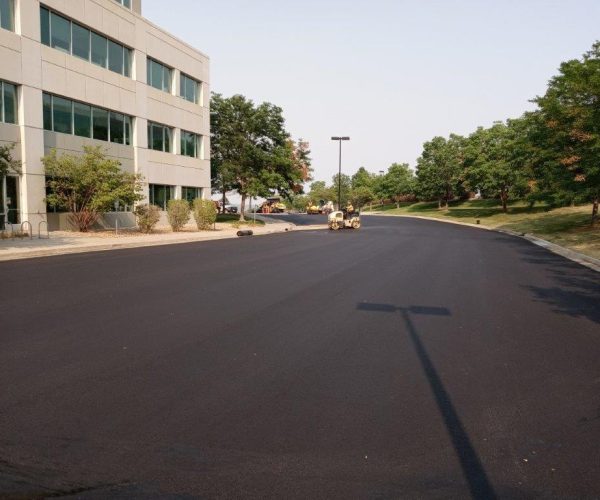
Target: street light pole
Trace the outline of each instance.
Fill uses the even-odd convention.
[[[339,161],[338,184],[338,210],[341,210],[341,165],[342,145],[342,141],[349,141],[351,137],[343,136],[335,136],[330,139],[339,142]]]

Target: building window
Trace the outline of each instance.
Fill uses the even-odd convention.
[[[202,188],[190,187],[182,187],[182,199],[183,199],[187,200],[191,205],[195,199],[202,198]]]
[[[14,31],[14,0],[0,0],[0,27],[10,31]]]
[[[181,72],[180,83],[180,96],[189,101],[196,104],[200,104],[200,95],[201,83],[194,79],[182,73]]]
[[[172,134],[172,129],[166,126],[151,122],[148,122],[148,148],[153,150],[167,152],[171,152]]]
[[[147,58],[147,84],[157,89],[170,93],[171,93],[172,70],[168,67],[150,58]]]
[[[40,7],[41,39],[42,43],[100,66],[127,77],[131,77],[131,49],[113,41],[43,7]]]
[[[181,143],[180,154],[186,156],[194,158],[198,158],[200,138],[197,134],[181,130]]]
[[[82,103],[74,102],[73,108],[74,114],[74,134],[78,136],[92,138],[92,107]]]
[[[174,186],[153,184],[149,184],[149,201],[151,205],[156,205],[162,210],[166,210],[167,208],[168,201],[174,198]]]
[[[90,59],[90,30],[87,29],[74,23],[73,22],[72,29],[73,55],[81,58],[87,61],[91,60]]]
[[[69,134],[73,133],[72,125],[73,119],[72,111],[73,104],[70,100],[58,97],[53,97],[52,102],[53,130],[57,132]]]
[[[69,54],[71,50],[71,24],[69,20],[52,12],[51,11],[50,20],[51,47],[55,48]]]
[[[131,0],[115,0],[116,2],[117,3],[122,5],[127,8],[131,8]]]
[[[6,82],[0,81],[0,121],[6,123],[17,124],[17,87],[14,85]]]
[[[86,104],[45,93],[43,93],[43,121],[45,130],[70,134],[93,139],[127,145],[131,145],[132,118],[130,116]]]
[[[103,109],[94,107],[92,110],[93,134],[93,139],[104,141],[108,141],[109,135],[109,112]]]

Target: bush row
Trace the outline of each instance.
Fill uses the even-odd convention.
[[[186,200],[170,200],[167,205],[167,215],[169,224],[174,232],[181,231],[184,226],[188,223],[193,214],[198,230],[207,230],[211,228],[216,220],[216,215],[215,206],[212,201],[203,199],[195,199],[192,205]],[[153,205],[144,204],[138,205],[134,211],[139,229],[144,233],[151,233],[160,219],[160,207]]]

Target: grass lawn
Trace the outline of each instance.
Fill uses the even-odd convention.
[[[398,208],[394,205],[373,207],[373,213],[383,213],[387,215],[417,215],[476,224],[478,219],[481,225],[493,228],[509,229],[517,232],[531,234],[590,256],[600,259],[600,223],[592,228],[590,222],[592,208],[591,205],[553,209],[540,204],[531,208],[524,202],[519,201],[511,203],[507,214],[502,213],[500,203],[496,200],[474,200],[472,201],[451,203],[448,209],[438,209],[437,203],[404,203]],[[370,213],[367,209],[363,213]]]
[[[218,214],[216,222],[219,223],[226,223],[231,224],[235,226],[237,224],[245,226],[253,226],[254,224],[252,214],[245,214],[246,222],[239,222],[239,214]],[[256,220],[255,223],[256,226],[263,226],[265,225],[264,221]]]

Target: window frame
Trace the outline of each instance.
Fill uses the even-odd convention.
[[[194,104],[201,105],[201,96],[202,82],[182,72],[180,72],[179,96],[185,100]],[[194,100],[190,100],[187,95],[188,83],[194,84]]]
[[[149,194],[148,198],[149,204],[157,206],[163,211],[167,211],[168,202],[173,199],[175,199],[175,186],[171,185],[159,184],[149,183]],[[161,206],[156,204],[155,188],[160,188],[164,189],[164,202]]]
[[[147,148],[150,150],[167,153],[169,154],[173,153],[173,133],[174,129],[166,125],[151,121],[148,121],[147,126],[148,143]],[[155,128],[158,129],[162,129],[162,149],[158,149],[154,147],[155,140],[154,142],[155,137],[154,132]]]
[[[192,204],[195,199],[202,199],[203,195],[203,188],[201,187],[186,186],[182,186],[181,191],[181,199],[185,200]],[[188,192],[194,193],[193,197],[187,197]]]
[[[174,69],[147,55],[146,58],[147,74],[147,85],[168,94],[173,94],[173,75]],[[156,71],[160,70],[160,82],[154,82],[155,65],[158,67]]]
[[[19,112],[19,86],[13,83],[4,80],[0,80],[0,122],[3,123],[13,125],[18,125],[19,121],[18,110]],[[12,106],[13,115],[14,121],[7,121],[6,116],[7,104],[7,86],[10,86],[13,99]]]
[[[184,130],[181,130],[180,137],[180,155],[196,159],[200,159],[200,140],[201,136],[198,134]],[[187,150],[188,144],[187,138],[192,138],[194,146],[194,155],[188,154]]]
[[[0,28],[15,33],[15,4],[14,0],[6,0],[8,8],[8,22],[9,23],[5,22],[5,17],[2,13],[2,9],[0,9]]]

